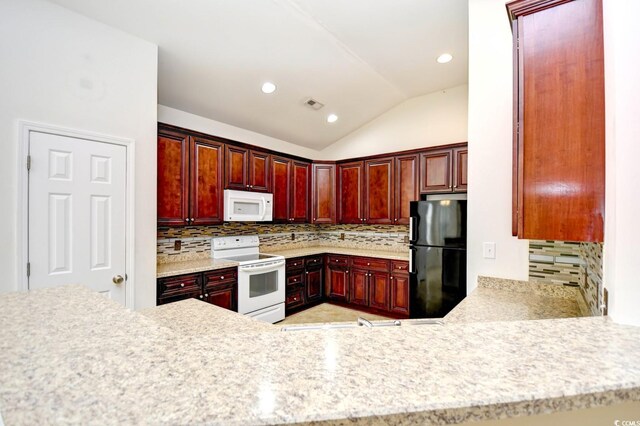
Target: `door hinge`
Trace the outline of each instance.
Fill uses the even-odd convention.
[[[31,266],[29,261],[26,266],[27,266],[27,277],[30,277],[30,274]]]
[[[31,155],[27,155],[26,166],[28,171],[30,171],[31,167],[31,161],[32,163]]]

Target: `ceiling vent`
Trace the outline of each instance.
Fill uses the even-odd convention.
[[[317,101],[312,98],[310,98],[305,101],[305,105],[315,110],[318,110],[325,106],[321,103]]]

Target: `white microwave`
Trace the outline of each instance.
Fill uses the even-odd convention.
[[[262,193],[245,191],[229,190],[224,190],[224,221],[272,221],[273,198],[273,194],[269,193]]]

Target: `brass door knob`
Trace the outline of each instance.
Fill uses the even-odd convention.
[[[124,281],[124,277],[120,275],[117,275],[112,278],[113,283],[117,285],[122,284]]]

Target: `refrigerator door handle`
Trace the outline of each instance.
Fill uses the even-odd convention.
[[[414,223],[415,217],[411,216],[409,219],[409,240],[411,241],[415,241],[414,234]]]
[[[410,248],[409,251],[410,251],[409,256],[409,262],[408,273],[414,273],[413,264],[414,266],[414,255],[416,251],[414,248]]]

